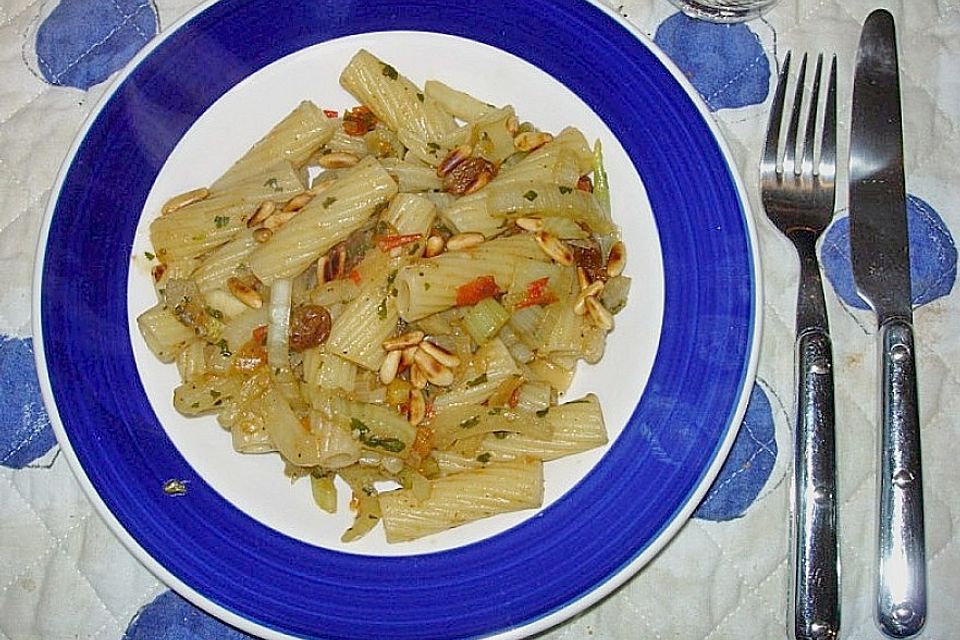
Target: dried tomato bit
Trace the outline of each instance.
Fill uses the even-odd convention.
[[[332,119],[337,118],[339,114],[338,111],[329,109],[323,109],[323,112],[326,117]]]
[[[252,339],[258,343],[258,344],[265,345],[266,343],[268,332],[268,325],[261,325],[252,330]]]
[[[606,267],[601,247],[596,241],[591,240],[584,242],[572,242],[568,244],[573,252],[575,264],[579,267],[582,267],[591,282],[597,280],[606,280],[607,276]]]
[[[546,305],[557,301],[557,297],[548,287],[549,277],[543,277],[529,283],[523,299],[516,304],[516,308],[520,309],[531,306],[538,305]]]
[[[584,175],[579,178],[576,187],[577,189],[583,191],[592,193],[594,189],[592,180],[589,175]]]
[[[348,277],[354,284],[358,285],[361,283],[362,277],[359,271],[355,268],[349,272]]]
[[[475,304],[481,300],[486,298],[499,296],[503,293],[498,286],[495,279],[492,275],[482,275],[458,287],[456,291],[456,302],[457,306],[467,306]]]
[[[375,128],[378,122],[376,115],[367,106],[361,105],[352,109],[344,114],[342,125],[346,134],[353,136],[362,136]]]
[[[245,343],[233,354],[233,358],[231,363],[234,370],[246,373],[250,373],[267,363],[268,356],[262,342],[256,337],[256,329],[252,338]]]
[[[418,241],[422,238],[422,234],[418,233],[413,234],[395,235],[387,235],[377,240],[377,244],[381,251],[388,252],[396,248]]]

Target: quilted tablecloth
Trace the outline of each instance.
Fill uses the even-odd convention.
[[[41,221],[58,168],[85,119],[114,76],[136,52],[198,3],[191,0],[4,0],[0,5],[0,430],[0,639],[74,638],[187,640],[247,637],[190,605],[147,572],[98,519],[61,456],[39,393],[31,333],[31,277]],[[841,157],[845,157],[853,63],[860,26],[871,9],[885,5],[896,16],[901,54],[910,235],[921,404],[930,599],[928,622],[920,638],[943,640],[960,637],[960,463],[960,297],[956,294],[957,254],[954,236],[960,221],[960,0],[784,0],[764,18],[737,25],[715,25],[686,18],[665,0],[634,0],[611,6],[650,36],[690,79],[714,115],[739,166],[755,211],[760,212],[756,173],[776,68],[787,49],[838,54]],[[604,601],[541,636],[553,640],[588,638],[786,638],[789,489],[793,394],[793,318],[798,267],[787,241],[757,215],[764,282],[763,334],[758,376],[739,437],[724,470],[689,523],[653,562]],[[874,317],[856,293],[849,264],[845,189],[840,188],[837,215],[821,244],[836,361],[842,576],[843,638],[883,638],[872,620],[877,396]]]

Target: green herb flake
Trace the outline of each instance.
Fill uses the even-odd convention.
[[[538,193],[533,190],[529,190],[522,195],[528,201],[532,202],[538,198]]]
[[[350,423],[351,432],[356,438],[361,439],[369,432],[369,427],[364,423],[360,420],[356,418],[351,418],[351,425]]]
[[[207,314],[214,318],[214,319],[221,320],[224,318],[223,312],[218,309],[208,306],[207,305],[206,310]]]
[[[146,251],[145,253],[144,251],[144,255],[148,261],[151,261],[155,259],[155,255],[152,253],[148,251]]]
[[[209,391],[211,398],[215,399],[219,398],[222,394],[219,390],[212,389]]]
[[[568,194],[572,192],[574,190],[570,187],[564,186],[559,186],[559,190],[561,194]]]
[[[459,427],[465,429],[473,427],[478,425],[480,421],[479,415],[476,415],[464,420],[459,423]]]
[[[472,387],[488,382],[488,377],[486,373],[483,373],[473,379],[469,380],[466,384],[467,387]]]
[[[325,209],[329,208],[330,206],[336,202],[336,198],[332,196],[328,196],[322,203],[322,207]]]
[[[548,413],[550,408],[546,408],[544,409],[539,410],[534,414],[538,417],[545,417]]]
[[[221,338],[216,344],[217,347],[219,347],[221,355],[224,357],[228,357],[232,356],[232,352],[229,350],[229,346],[225,338]]]
[[[421,92],[417,92],[416,97],[417,95],[417,99],[421,102],[424,102],[424,94]]]
[[[419,243],[414,242],[411,246],[407,253],[409,255],[407,256],[412,256],[416,255],[420,248],[420,247]]]
[[[476,460],[484,464],[488,463],[492,459],[492,455],[489,451],[476,456]]]
[[[398,269],[393,269],[388,275],[386,282],[387,287],[392,286],[398,274]]]
[[[431,287],[431,283],[429,282],[424,282],[424,289],[425,291],[429,291]]]
[[[441,148],[441,147],[438,143],[434,142],[428,142],[426,146],[429,149],[433,152],[438,152]]]
[[[392,80],[397,80],[399,76],[398,72],[395,68],[388,64],[384,64],[382,70],[382,74]]]
[[[502,431],[494,431],[493,434],[496,439],[500,439],[500,440],[504,439],[508,436],[509,432],[500,430]]]
[[[383,298],[377,306],[377,314],[379,319],[384,321],[387,317],[387,298]]]
[[[269,188],[276,192],[282,191],[283,189],[279,182],[278,178],[272,177],[264,182],[264,186]]]
[[[229,224],[230,220],[230,216],[218,216],[220,215],[214,217],[214,222],[217,229],[221,229],[225,227]]]

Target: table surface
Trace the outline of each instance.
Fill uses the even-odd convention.
[[[784,0],[764,18],[737,25],[715,25],[687,19],[665,0],[637,0],[611,5],[667,53],[703,96],[736,160],[756,215],[764,280],[763,333],[757,383],[731,459],[692,519],[657,558],[610,597],[540,637],[555,640],[579,638],[786,638],[790,454],[794,389],[793,320],[798,267],[788,244],[760,215],[756,173],[776,68],[787,49],[839,55],[839,157],[845,157],[852,75],[860,24],[872,9],[883,6],[895,13],[900,43],[907,180],[922,423],[930,605],[928,622],[920,638],[947,640],[960,631],[960,556],[960,502],[954,492],[960,485],[960,342],[958,338],[957,253],[952,230],[960,227],[960,9],[959,0],[914,0],[908,3],[855,0]],[[115,74],[143,45],[198,3],[190,0],[3,0],[0,11],[0,349],[0,638],[103,638],[226,639],[246,636],[200,611],[163,586],[126,551],[95,514],[58,451],[38,389],[31,334],[31,278],[38,233],[57,170],[85,119]],[[821,245],[836,364],[843,628],[842,638],[883,638],[872,621],[875,497],[877,370],[874,318],[855,294],[848,260],[845,188],[839,188],[836,218]]]

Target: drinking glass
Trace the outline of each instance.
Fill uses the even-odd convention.
[[[699,19],[715,22],[723,22],[728,23],[746,21],[757,17],[779,2],[779,0],[671,0],[671,2],[687,15]]]

